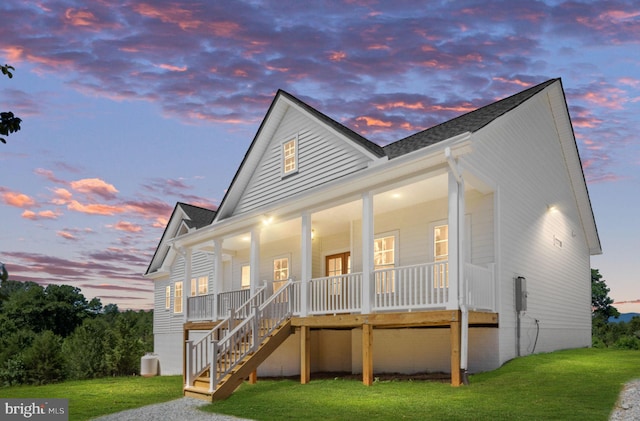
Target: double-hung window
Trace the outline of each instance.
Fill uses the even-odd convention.
[[[293,136],[295,137],[290,138],[282,143],[282,175],[285,176],[296,173],[298,170],[298,136]]]
[[[191,279],[191,296],[204,295],[208,294],[208,277],[204,276],[200,277]]]
[[[449,255],[448,250],[448,227],[447,223],[442,225],[438,225],[433,228],[433,237],[434,245],[433,243],[434,257],[434,288],[441,288],[448,287],[448,259]]]
[[[374,269],[376,273],[375,279],[376,283],[376,293],[390,293],[395,291],[395,276],[393,270],[385,270],[394,268],[396,263],[396,235],[386,235],[375,239],[374,242]]]
[[[274,292],[281,288],[285,284],[289,278],[289,260],[288,256],[283,258],[278,258],[274,259],[273,264],[273,277],[274,283],[273,282]]]
[[[170,285],[165,287],[165,309],[168,310],[170,309],[171,303],[171,287]]]
[[[243,265],[241,268],[241,290],[250,289],[250,279],[251,281],[250,274],[250,265]]]
[[[174,313],[182,313],[183,301],[182,303],[183,291],[183,282],[181,281],[175,283],[175,287],[174,288],[175,292],[174,297]]]

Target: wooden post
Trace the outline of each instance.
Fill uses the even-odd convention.
[[[462,385],[461,374],[460,356],[461,338],[461,328],[460,313],[458,310],[456,319],[450,322],[451,360],[451,385],[456,387]]]
[[[310,328],[307,326],[302,326],[300,329],[300,356],[301,360],[300,375],[300,380],[301,384],[307,384],[310,380]]]
[[[187,350],[186,352],[187,346],[187,342],[189,339],[189,332],[186,326],[184,324],[183,327],[183,339],[182,343],[183,361],[182,367],[183,377],[183,385],[187,385],[186,380],[187,382],[187,361],[186,363],[187,355]]]
[[[249,383],[252,384],[256,384],[257,382],[257,369],[251,372],[249,376]]]
[[[363,364],[363,384],[369,386],[373,384],[373,354],[372,350],[373,342],[373,327],[369,324],[363,324],[362,329],[362,342]]]

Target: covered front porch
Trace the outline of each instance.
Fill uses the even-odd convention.
[[[492,189],[473,178],[473,185],[444,165],[419,175],[385,183],[374,189],[346,194],[329,190],[304,196],[292,204],[239,215],[217,225],[215,229],[188,237],[193,246],[185,242],[179,246],[185,253],[185,279],[187,283],[198,275],[190,262],[192,254],[199,251],[209,254],[213,260],[213,269],[205,295],[198,295],[192,285],[192,296],[184,297],[185,321],[214,320],[226,317],[230,308],[236,308],[260,290],[271,296],[285,281],[293,280],[292,309],[295,316],[325,315],[349,313],[404,312],[444,309],[460,309],[462,304],[471,310],[496,311],[495,266],[495,197]]]
[[[377,187],[363,190],[354,182],[345,193],[329,189],[307,195],[303,194],[289,204],[239,214],[217,224],[213,230],[193,234],[193,250],[186,241],[179,244],[186,249],[185,279],[194,279],[189,257],[195,251],[209,252],[214,260],[209,294],[185,297],[185,330],[214,328],[217,320],[225,320],[228,332],[233,332],[233,320],[252,318],[260,324],[262,307],[276,296],[278,312],[285,310],[300,347],[290,351],[301,357],[299,372],[304,383],[310,372],[308,341],[311,331],[342,330],[353,336],[362,332],[362,380],[368,384],[373,378],[372,342],[375,330],[406,328],[449,328],[452,383],[460,384],[461,373],[465,372],[469,326],[496,327],[497,319],[494,231],[495,193],[482,182],[467,183],[445,164],[430,171],[396,180],[386,179]],[[214,341],[217,334],[209,333],[208,338],[188,346],[191,361],[219,346],[207,348],[206,341]],[[351,356],[348,363],[356,370],[361,361],[355,348],[360,341],[350,337],[342,340]],[[253,332],[262,329],[256,324]]]

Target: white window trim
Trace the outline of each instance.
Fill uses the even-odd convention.
[[[251,266],[249,262],[245,262],[245,263],[240,264],[240,289],[250,289],[251,285]],[[248,268],[249,271],[248,284],[243,286],[242,282],[243,280],[243,271],[245,267]]]
[[[465,218],[465,223],[464,246],[465,262],[471,262],[471,215],[466,213]],[[449,223],[448,219],[444,219],[440,220],[434,221],[429,224],[429,251],[429,261],[433,263],[435,259],[434,240],[434,233],[435,227],[443,225],[448,225]],[[449,243],[450,245],[450,238]]]
[[[280,149],[281,171],[281,177],[284,178],[299,173],[299,137],[298,133],[293,135],[286,138],[281,142]],[[289,172],[285,172],[285,144],[294,141],[294,152],[295,168]]]
[[[374,241],[383,238],[390,237],[394,237],[394,261],[393,266],[395,267],[399,266],[399,256],[400,258],[399,249],[399,230],[395,230],[376,234],[374,237]],[[374,259],[374,268],[375,266],[375,257]],[[374,257],[375,255],[375,247],[374,249]]]
[[[393,268],[400,266],[399,262],[400,258],[399,247],[400,246],[399,239],[399,230],[390,231],[376,234],[374,237],[374,241],[380,239],[390,237],[394,237],[393,258],[393,266],[388,263],[387,268],[393,267]],[[376,281],[375,289],[376,294],[380,294],[395,293],[395,272],[391,272],[390,277],[386,277],[382,280],[380,282]],[[374,271],[375,269],[375,244],[372,245],[374,252]]]
[[[182,314],[183,312],[183,308],[184,286],[184,282],[180,281],[174,283],[174,313],[177,314]],[[180,296],[177,295],[178,290],[180,290]],[[178,285],[180,285],[180,288],[178,288]]]
[[[171,306],[171,286],[169,285],[168,284],[165,288],[165,310],[170,310]]]
[[[271,276],[274,281],[275,281],[274,272],[274,262],[277,260],[283,259],[287,259],[288,263],[288,274],[287,279],[291,278],[292,276],[292,268],[291,264],[292,264],[291,254],[286,254],[282,255],[274,256],[271,260]]]

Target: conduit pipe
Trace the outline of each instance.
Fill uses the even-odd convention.
[[[458,206],[458,216],[457,220],[458,226],[457,232],[458,236],[456,243],[458,248],[458,262],[455,263],[458,265],[458,278],[456,281],[458,284],[458,301],[461,312],[461,328],[460,361],[460,367],[462,374],[462,380],[463,384],[468,385],[468,345],[469,323],[469,317],[468,308],[466,304],[466,293],[467,289],[466,280],[464,276],[464,259],[461,253],[465,249],[461,245],[461,241],[464,237],[461,221],[460,206]],[[452,155],[450,148],[448,146],[445,150],[445,157],[452,173],[458,185],[457,195],[459,204],[461,200],[461,195],[464,195],[464,180],[458,164]]]

